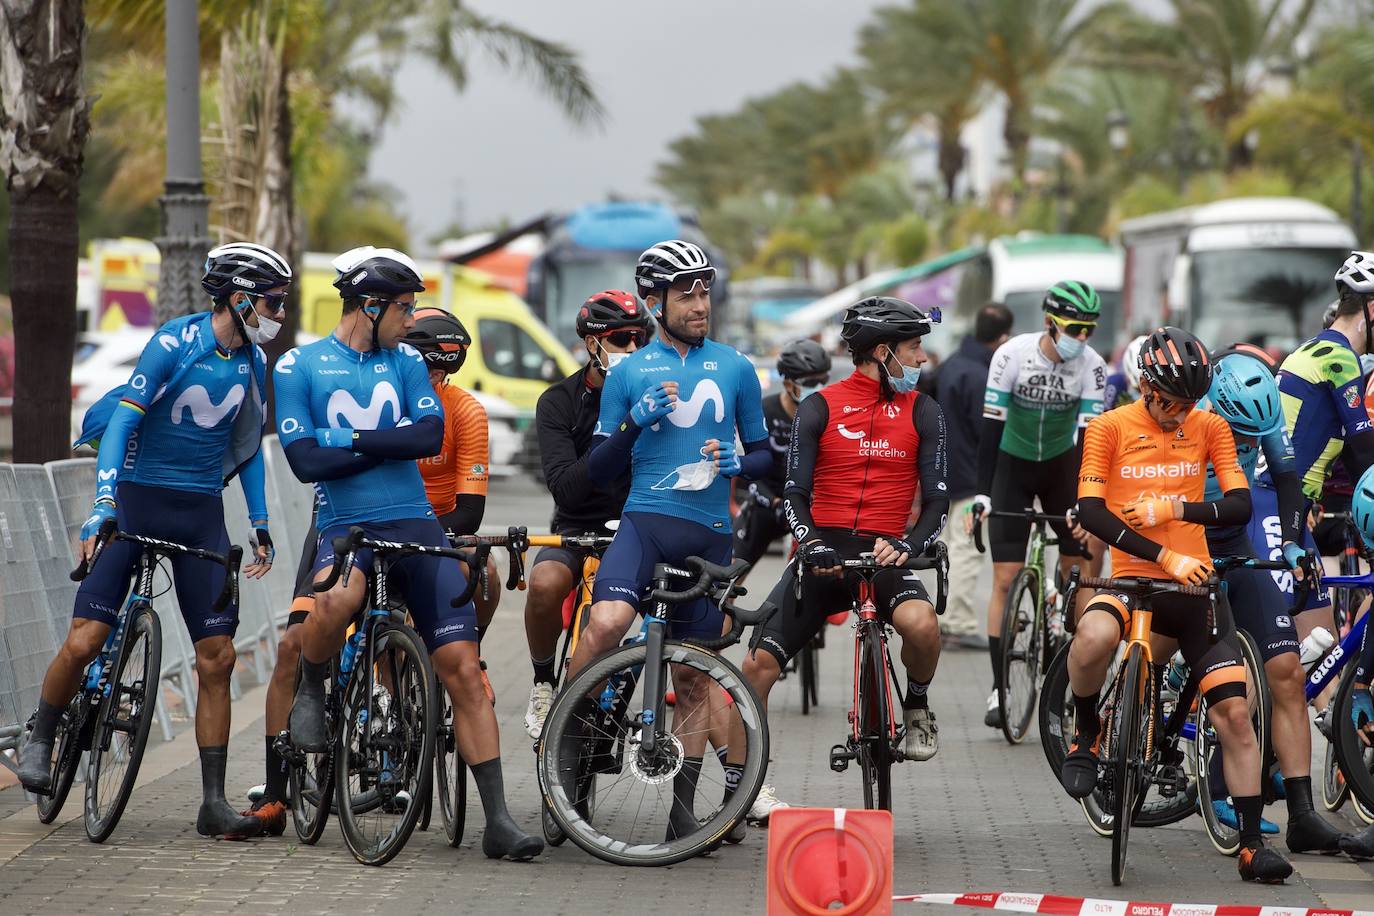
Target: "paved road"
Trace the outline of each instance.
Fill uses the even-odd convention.
[[[435,833],[417,834],[393,864],[378,870],[355,865],[332,825],[317,848],[301,846],[288,837],[239,843],[205,841],[193,832],[200,782],[192,736],[185,731],[173,742],[151,746],[143,769],[147,782],[137,791],[116,834],[102,847],[87,842],[79,819],[43,828],[17,790],[0,791],[0,910],[7,914],[71,912],[219,913],[255,906],[293,913],[524,912],[583,914],[638,913],[666,905],[714,913],[763,912],[766,837],[756,830],[743,845],[662,871],[618,869],[593,860],[568,843],[529,864],[491,863],[481,855],[478,805],[470,802],[468,836],[460,850],[450,850]],[[1236,877],[1234,861],[1214,854],[1197,820],[1161,830],[1133,832],[1129,884],[1113,890],[1109,874],[1110,844],[1089,831],[1079,810],[1055,785],[1034,742],[1013,749],[981,724],[988,663],[979,653],[947,652],[931,697],[941,725],[942,751],[928,764],[904,763],[896,772],[896,892],[1008,890],[1151,900],[1354,907],[1374,901],[1374,868],[1331,858],[1299,857],[1300,874],[1282,888],[1245,887]],[[797,804],[858,806],[861,800],[856,773],[834,774],[826,764],[828,748],[843,737],[848,658],[847,630],[835,628],[822,657],[822,704],[816,715],[801,717],[795,680],[779,685],[772,711],[774,761],[769,775],[782,797]],[[517,596],[508,594],[484,647],[497,695],[511,811],[528,829],[539,829],[533,758],[521,723],[530,677]],[[229,781],[235,792],[262,780],[262,689],[247,692],[236,704]],[[497,485],[488,521],[539,525],[548,519],[547,499],[521,480]],[[781,560],[767,557],[757,575],[756,585],[775,577]],[[79,816],[78,791],[62,817]],[[904,904],[908,911],[944,912],[928,905]],[[1281,819],[1281,803],[1268,813]]]

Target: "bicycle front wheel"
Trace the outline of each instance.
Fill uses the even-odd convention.
[[[448,845],[458,847],[461,843],[465,825],[467,792],[466,775],[466,766],[456,746],[452,700],[441,682],[436,679],[434,688],[439,710],[435,747],[436,751],[435,765],[438,798],[441,816]]]
[[[51,823],[55,819],[65,803],[71,789],[81,756],[81,731],[87,719],[82,713],[88,701],[85,691],[79,690],[62,714],[55,737],[56,752],[53,763],[52,794],[37,798],[37,809],[40,822],[46,824]]]
[[[413,630],[401,624],[384,624],[376,628],[373,647],[376,663],[370,670],[360,657],[344,694],[336,754],[336,803],[346,844],[360,863],[379,866],[391,860],[406,844],[421,814],[426,786],[432,778],[437,712],[433,694],[435,679],[427,651]]]
[[[1113,712],[1108,723],[1108,752],[1112,805],[1112,881],[1118,886],[1124,882],[1129,832],[1143,798],[1149,767],[1147,756],[1151,751],[1153,693],[1150,668],[1139,645],[1133,644],[1128,647],[1122,675],[1117,682]]]
[[[121,649],[109,676],[107,692],[98,709],[88,762],[85,802],[85,828],[90,841],[103,842],[113,832],[133,791],[155,710],[160,680],[162,640],[159,620],[150,606],[142,604],[130,610]]]
[[[659,698],[645,698],[641,675],[648,649],[644,642],[623,646],[595,659],[567,683],[550,710],[538,747],[538,773],[546,807],[558,829],[591,855],[617,865],[664,866],[687,860],[716,845],[745,817],[763,783],[768,751],[767,725],[759,698],[740,672],[723,657],[693,645],[671,640],[664,642],[663,662],[697,672],[708,681],[703,696],[719,697],[722,690],[732,701],[731,714],[741,716],[746,737],[740,782],[733,793],[727,792],[724,772],[714,754],[703,753],[694,792],[689,788],[696,759],[689,761],[685,747],[703,744],[710,727],[710,701],[687,711],[681,695],[673,709],[671,729],[660,731],[652,751],[643,748],[642,710],[660,708]],[[669,816],[675,805],[692,811],[700,827],[686,836],[669,834]]]
[[[327,823],[333,798],[334,776],[334,750],[332,746],[321,752],[301,752],[293,746],[287,749],[290,766],[288,774],[293,826],[300,840],[307,845],[315,845],[321,837]],[[337,699],[334,692],[337,688],[338,676],[336,662],[331,662],[325,684],[326,696],[326,734],[334,734],[337,728],[336,717]],[[297,685],[301,677],[298,669]]]
[[[1361,810],[1360,815],[1374,810],[1374,748],[1365,745],[1356,732],[1352,718],[1355,686],[1355,664],[1347,664],[1341,677],[1335,699],[1332,704],[1331,743],[1338,766],[1352,797]]]
[[[1014,745],[1024,740],[1036,709],[1043,645],[1042,638],[1044,629],[1041,613],[1042,586],[1038,572],[1024,566],[1017,574],[1009,591],[1002,621],[1002,636],[1001,682],[998,691],[1003,733],[1007,741]]]
[[[864,806],[869,809],[891,810],[891,724],[891,710],[885,646],[877,627],[871,627],[864,631],[859,671],[860,685],[857,705],[861,730],[857,750],[863,784]]]
[[[1323,807],[1327,812],[1335,812],[1343,806],[1350,795],[1349,785],[1341,769],[1335,748],[1334,740],[1323,739],[1325,744],[1323,759],[1323,773],[1321,799]]]
[[[1198,786],[1199,806],[1209,837],[1215,848],[1224,855],[1233,856],[1239,852],[1239,831],[1223,823],[1216,808],[1229,804],[1229,791],[1217,782],[1222,770],[1221,759],[1222,749],[1205,697],[1198,700],[1197,724],[1194,755]],[[1246,697],[1261,761],[1268,759],[1270,710],[1270,696],[1262,660],[1253,639],[1242,629],[1237,634],[1246,670]]]

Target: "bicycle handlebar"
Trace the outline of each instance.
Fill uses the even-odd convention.
[[[112,540],[123,540],[165,554],[184,554],[212,562],[225,568],[226,578],[221,590],[211,607],[211,614],[216,615],[238,600],[238,575],[243,553],[242,547],[233,544],[225,554],[199,548],[195,548],[162,539],[118,531],[116,519],[105,519],[96,536],[96,545],[88,562],[81,560],[68,577],[74,582],[80,582],[89,575],[100,555]]]
[[[1030,507],[1019,511],[1009,510],[993,510],[984,514],[980,505],[976,504],[970,508],[973,515],[973,538],[977,551],[981,554],[986,553],[982,532],[982,522],[984,518],[1008,518],[1024,520],[1034,524],[1053,524],[1067,521],[1063,515],[1039,512]],[[1085,546],[1083,558],[1087,560],[1093,560],[1091,552]]]
[[[1188,596],[1207,597],[1212,595],[1218,581],[1214,577],[1207,585],[1197,586],[1171,581],[1139,576],[1106,578],[1082,576],[1077,579],[1077,586],[1103,590],[1120,591],[1149,597],[1156,594],[1175,593]]]
[[[325,580],[312,584],[312,590],[316,593],[328,592],[341,578],[346,587],[355,563],[357,550],[365,548],[384,554],[405,554],[452,558],[466,563],[471,573],[464,592],[451,601],[452,607],[461,607],[472,599],[480,580],[481,572],[485,567],[487,555],[491,548],[489,544],[477,544],[472,551],[402,542],[378,541],[367,538],[362,527],[352,526],[346,535],[333,538],[334,561],[329,575]]]
[[[840,567],[846,571],[861,572],[876,572],[888,569],[903,569],[916,571],[937,570],[937,593],[935,608],[936,616],[942,616],[945,610],[948,591],[948,553],[946,545],[942,542],[936,542],[930,550],[931,555],[911,557],[901,564],[879,564],[874,553],[863,553],[857,558],[843,559]],[[802,564],[802,570],[809,568]]]

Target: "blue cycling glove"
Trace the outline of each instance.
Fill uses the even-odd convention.
[[[672,409],[672,398],[662,382],[645,391],[630,409],[630,416],[635,425],[641,429],[659,423]]]
[[[92,513],[82,526],[79,537],[83,541],[95,537],[106,520],[116,518],[116,508],[114,502],[104,498],[95,502],[92,509]]]
[[[350,428],[341,429],[333,428],[318,428],[316,432],[316,441],[320,447],[353,449],[354,430]]]
[[[741,473],[741,460],[735,449],[733,443],[729,444],[722,443],[718,447],[718,454],[716,461],[720,475],[727,478],[732,478]]]
[[[1352,692],[1352,721],[1357,732],[1374,722],[1374,702],[1368,689],[1362,689],[1357,686]]]
[[[1283,557],[1291,569],[1298,569],[1303,560],[1308,556],[1308,552],[1297,544],[1291,541],[1285,541],[1281,548]]]

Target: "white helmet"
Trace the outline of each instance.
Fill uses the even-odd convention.
[[[1343,287],[1355,292],[1366,295],[1374,295],[1374,252],[1354,250],[1335,274],[1335,279],[1339,291]]]
[[[694,243],[678,240],[667,240],[650,247],[640,255],[635,272],[636,279],[642,298],[653,292],[663,290],[680,279],[700,280],[708,289],[715,278],[715,270],[703,249]]]
[[[345,251],[331,262],[338,274],[333,284],[344,298],[355,296],[369,296],[381,299],[391,299],[407,292],[424,292],[424,285],[419,267],[409,256],[395,249],[364,246]]]
[[[1140,361],[1141,354],[1148,339],[1147,335],[1141,335],[1130,341],[1124,349],[1122,357],[1122,369],[1132,393],[1137,393],[1140,389],[1141,366]]]

